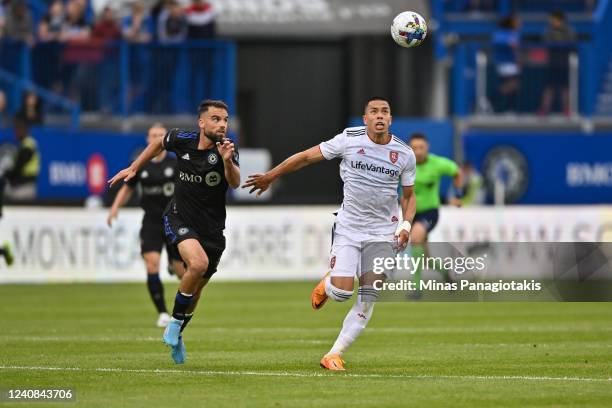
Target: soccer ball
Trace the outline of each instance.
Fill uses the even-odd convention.
[[[415,12],[409,11],[398,14],[393,21],[391,27],[391,34],[394,41],[399,45],[406,48],[410,48],[420,45],[425,40],[427,32],[427,25],[425,20],[422,16]]]

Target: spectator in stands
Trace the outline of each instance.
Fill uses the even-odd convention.
[[[203,100],[211,95],[213,58],[213,52],[208,48],[200,46],[189,47],[189,78],[190,84],[189,91],[189,97],[193,104],[196,104],[198,100]],[[185,9],[186,18],[188,25],[188,38],[196,40],[205,39],[212,39],[215,34],[215,20],[216,14],[211,4],[204,0],[192,0],[192,4]]]
[[[46,42],[59,41],[61,33],[65,23],[64,3],[60,0],[54,0],[49,7],[49,9],[40,22],[38,29],[38,37],[40,42]]]
[[[169,5],[172,0],[158,0],[153,6],[151,10],[151,17],[153,21],[153,24],[155,28],[154,33],[154,39],[156,40],[158,39],[157,26],[158,28],[159,17],[164,10],[169,7]]]
[[[492,41],[494,50],[494,61],[499,82],[497,99],[498,111],[516,111],[518,104],[518,95],[520,87],[520,76],[521,70],[519,58],[520,36],[519,30],[521,23],[519,19],[513,15],[502,18],[499,24],[499,29],[493,33]]]
[[[593,12],[597,4],[597,0],[585,0],[585,7],[588,12]]]
[[[66,4],[66,20],[60,36],[60,41],[66,44],[60,57],[62,63],[60,76],[62,81],[62,88],[64,93],[68,98],[80,102],[83,109],[90,109],[97,100],[93,95],[99,84],[91,80],[94,76],[89,66],[97,63],[101,58],[99,54],[92,50],[89,41],[91,34],[91,29],[85,18],[85,7],[80,0],[69,0]]]
[[[6,126],[7,122],[6,117],[7,119],[7,100],[6,95],[4,91],[0,90],[0,128],[4,128]]]
[[[215,37],[215,13],[211,4],[204,0],[192,0],[192,4],[185,9],[185,13],[188,26],[188,38],[193,39],[209,39]]]
[[[182,8],[176,0],[171,0],[160,14],[159,17],[157,30],[159,43],[167,46],[155,49],[155,54],[152,59],[154,62],[153,73],[150,88],[155,90],[155,95],[151,95],[150,99],[152,104],[151,109],[154,113],[173,113],[173,105],[172,92],[174,84],[174,79],[178,64],[179,54],[179,49],[173,45],[181,43],[186,40],[188,29],[187,22]]]
[[[17,116],[27,122],[28,125],[43,125],[43,115],[42,102],[36,93],[29,91],[23,95],[22,104],[17,114]]]
[[[53,0],[47,12],[43,17],[38,26],[38,38],[41,45],[35,48],[33,54],[33,62],[32,66],[35,82],[46,88],[51,88],[57,92],[61,92],[60,69],[60,58],[61,50],[60,37],[66,21],[65,10],[64,5],[62,0]]]
[[[125,17],[122,22],[122,31],[124,39],[131,43],[149,43],[152,39],[154,29],[153,28],[153,21],[151,17],[146,15],[144,3],[140,0],[138,0],[132,3],[131,14]]]
[[[154,33],[154,27],[153,18],[147,14],[144,4],[141,0],[135,0],[131,6],[131,14],[125,17],[122,22],[122,28],[123,38],[128,42],[132,44],[130,55],[130,88],[128,96],[128,102],[130,109],[139,110],[143,109],[144,97],[146,86],[150,79],[151,65],[151,53],[150,48],[138,45],[148,43],[152,41]]]
[[[85,15],[85,10],[79,0],[69,0],[66,6],[66,19],[60,37],[60,41],[88,40],[90,36],[90,28],[86,22]]]
[[[159,15],[158,28],[158,38],[161,43],[166,44],[174,44],[183,42],[187,38],[188,28],[187,21],[180,5],[177,1],[173,0],[168,5]]]
[[[115,103],[117,92],[118,57],[117,48],[109,42],[121,39],[121,31],[115,16],[114,10],[107,5],[103,10],[100,18],[94,25],[92,31],[92,38],[103,41],[101,51],[103,51],[101,61],[89,68],[98,74],[99,82],[99,106],[103,112],[112,112]]]
[[[6,195],[16,201],[29,201],[35,199],[36,195],[36,182],[40,169],[40,157],[36,140],[30,135],[30,131],[28,123],[25,119],[19,116],[15,116],[14,121],[14,132],[19,144],[17,154],[13,166],[6,172],[6,177],[9,183]]]
[[[25,43],[30,46],[34,46],[34,25],[32,16],[25,0],[12,0],[11,6],[6,14],[6,25],[5,29],[7,38]]]
[[[6,14],[4,6],[1,0],[0,1],[0,40],[3,37],[6,23]]]
[[[121,38],[121,31],[118,24],[116,19],[114,10],[110,7],[106,6],[103,10],[101,17],[94,25],[92,29],[92,37],[97,39],[110,41],[117,40]]]
[[[544,40],[548,42],[569,43],[575,41],[576,37],[574,30],[568,25],[564,12],[559,10],[556,10],[551,13],[549,17],[549,26],[544,35]]]
[[[572,43],[576,40],[575,32],[567,23],[565,15],[562,11],[553,11],[549,18],[549,26],[544,35],[544,40],[549,47],[549,61],[546,79],[547,84],[542,96],[541,106],[538,115],[547,115],[551,110],[555,95],[559,95],[561,100],[561,108],[565,115],[570,115],[568,83],[569,85],[569,55],[572,49]]]

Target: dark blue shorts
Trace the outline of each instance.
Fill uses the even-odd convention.
[[[171,209],[167,209],[163,217],[164,230],[166,238],[167,248],[170,257],[179,260],[183,260],[178,249],[178,244],[184,240],[189,239],[195,239],[199,242],[206,254],[209,260],[209,265],[207,270],[203,277],[210,278],[213,274],[217,272],[217,268],[226,245],[226,240],[222,233],[212,236],[205,236],[197,232],[191,227],[183,222],[179,214]]]
[[[413,222],[413,224],[417,223],[421,223],[425,228],[428,233],[432,231],[438,223],[439,213],[438,209],[427,210],[419,213],[416,213]]]

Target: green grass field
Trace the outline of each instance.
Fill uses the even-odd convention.
[[[309,296],[313,283],[212,283],[208,289],[197,314],[184,335],[189,356],[186,364],[178,366],[171,361],[168,350],[161,342],[161,330],[154,327],[156,317],[144,284],[0,286],[0,388],[44,388],[71,387],[76,390],[77,402],[51,406],[114,407],[205,407],[383,407],[388,406],[451,407],[612,407],[612,303],[378,303],[369,327],[346,355],[347,373],[327,373],[318,367],[319,358],[330,349],[349,305],[332,303],[316,313],[310,309]],[[31,406],[27,403],[0,403],[0,406]],[[166,298],[171,299],[175,287],[167,285]]]

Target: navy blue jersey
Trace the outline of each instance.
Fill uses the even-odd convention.
[[[163,160],[157,162],[153,160],[148,163],[131,179],[126,183],[133,188],[140,184],[141,192],[140,205],[145,212],[144,219],[160,223],[162,222],[162,215],[173,195],[174,189],[174,181],[176,173],[176,160],[172,155],[166,154]]]
[[[226,210],[226,194],[229,186],[225,177],[224,164],[216,145],[209,149],[199,150],[200,132],[172,129],[165,135],[163,143],[166,150],[174,152],[177,157],[177,176],[175,180],[174,200],[178,214],[185,223],[195,229],[200,236],[218,235],[225,228]],[[233,157],[233,164],[239,165],[237,150]]]

